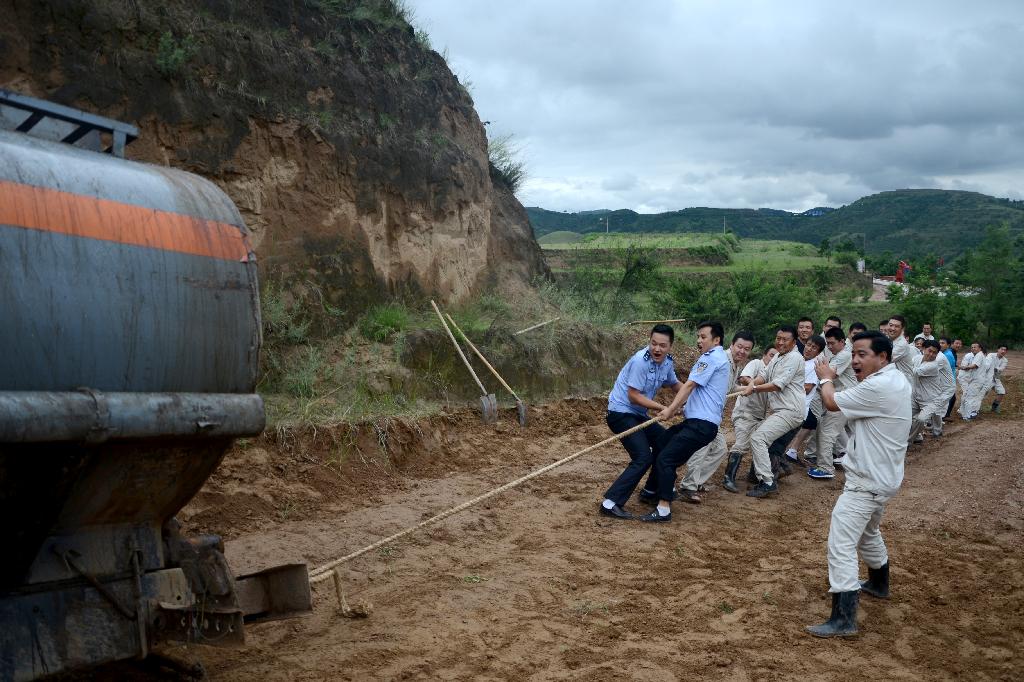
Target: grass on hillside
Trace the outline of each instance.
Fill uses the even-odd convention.
[[[544,249],[584,249],[589,250],[612,249],[623,249],[633,246],[644,248],[659,248],[672,249],[714,245],[718,243],[720,235],[716,233],[596,233],[582,234],[560,230],[541,237],[538,241]]]
[[[583,234],[569,231],[556,231],[537,238],[537,242],[544,248],[552,248],[559,249],[574,246],[584,238]]]
[[[727,265],[702,264],[679,266],[664,266],[661,271],[670,274],[701,272],[735,272],[752,269],[759,269],[772,272],[809,269],[822,266],[839,267],[834,263],[819,255],[813,246],[801,242],[770,240],[750,240],[744,239],[739,241],[739,250],[731,254],[732,262]],[[716,244],[718,235],[701,233],[674,234],[622,234],[600,235],[597,239],[585,234],[585,241],[574,244],[544,245],[545,249],[565,248],[590,250],[624,248],[630,245],[641,245],[646,248],[688,248]],[[555,272],[567,272],[564,268],[555,268]]]

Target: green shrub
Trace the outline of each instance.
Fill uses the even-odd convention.
[[[314,398],[316,391],[316,385],[322,380],[328,367],[322,350],[313,346],[307,346],[298,353],[294,353],[289,357],[284,366],[280,382],[284,391],[292,396],[302,398]]]
[[[488,154],[490,171],[492,178],[505,184],[512,192],[516,192],[527,178],[526,164],[521,157],[521,150],[513,141],[513,136],[509,134],[488,141]]]
[[[391,303],[372,307],[361,317],[358,326],[360,333],[369,340],[381,343],[385,343],[394,335],[408,328],[410,317],[409,312],[405,307],[398,304]]]
[[[194,55],[196,51],[196,46],[192,37],[188,36],[177,42],[170,31],[165,31],[160,37],[157,50],[156,61],[156,68],[162,75],[169,77],[178,73],[181,69]]]
[[[812,286],[800,286],[785,275],[776,275],[760,270],[745,270],[722,277],[710,277],[696,276],[674,281],[667,286],[667,291],[657,296],[660,310],[671,318],[681,317],[694,324],[702,320],[716,320],[722,322],[729,336],[737,330],[745,329],[753,332],[758,348],[773,343],[776,327],[781,324],[796,324],[797,319],[804,316],[819,319],[822,315],[817,290]]]

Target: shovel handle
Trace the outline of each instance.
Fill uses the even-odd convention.
[[[477,356],[506,390],[511,394],[516,401],[522,402],[510,386],[506,383],[496,370],[487,360],[479,350],[457,324],[449,313],[444,314],[455,329],[462,337]]]
[[[476,383],[480,389],[483,396],[487,397],[487,392],[471,365],[451,331],[438,307],[432,299],[431,303],[444,328],[460,356]]]

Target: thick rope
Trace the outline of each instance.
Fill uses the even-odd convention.
[[[441,512],[417,524],[335,560],[329,562],[310,571],[310,583],[316,583],[333,578],[333,569],[358,557],[409,535],[418,530],[443,520],[468,508],[544,474],[600,447],[622,439],[653,424],[658,421],[657,416],[626,431],[614,435],[584,449],[554,462],[451,508]],[[741,392],[729,393],[726,398],[737,396]]]
[[[332,569],[340,565],[410,534],[426,526],[434,524],[470,507],[550,471],[598,448],[626,437],[655,423],[659,418],[653,418],[619,434],[614,435],[584,449],[471,499],[379,541],[314,569],[310,573],[310,582],[315,583],[332,578]]]

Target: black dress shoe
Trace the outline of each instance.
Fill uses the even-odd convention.
[[[603,504],[599,507],[600,514],[614,518],[621,519],[633,519],[636,517],[622,509],[619,505],[615,505],[610,509],[603,506]]]
[[[644,522],[650,522],[661,523],[668,522],[672,519],[671,513],[663,516],[655,509],[649,513],[635,518]]]

